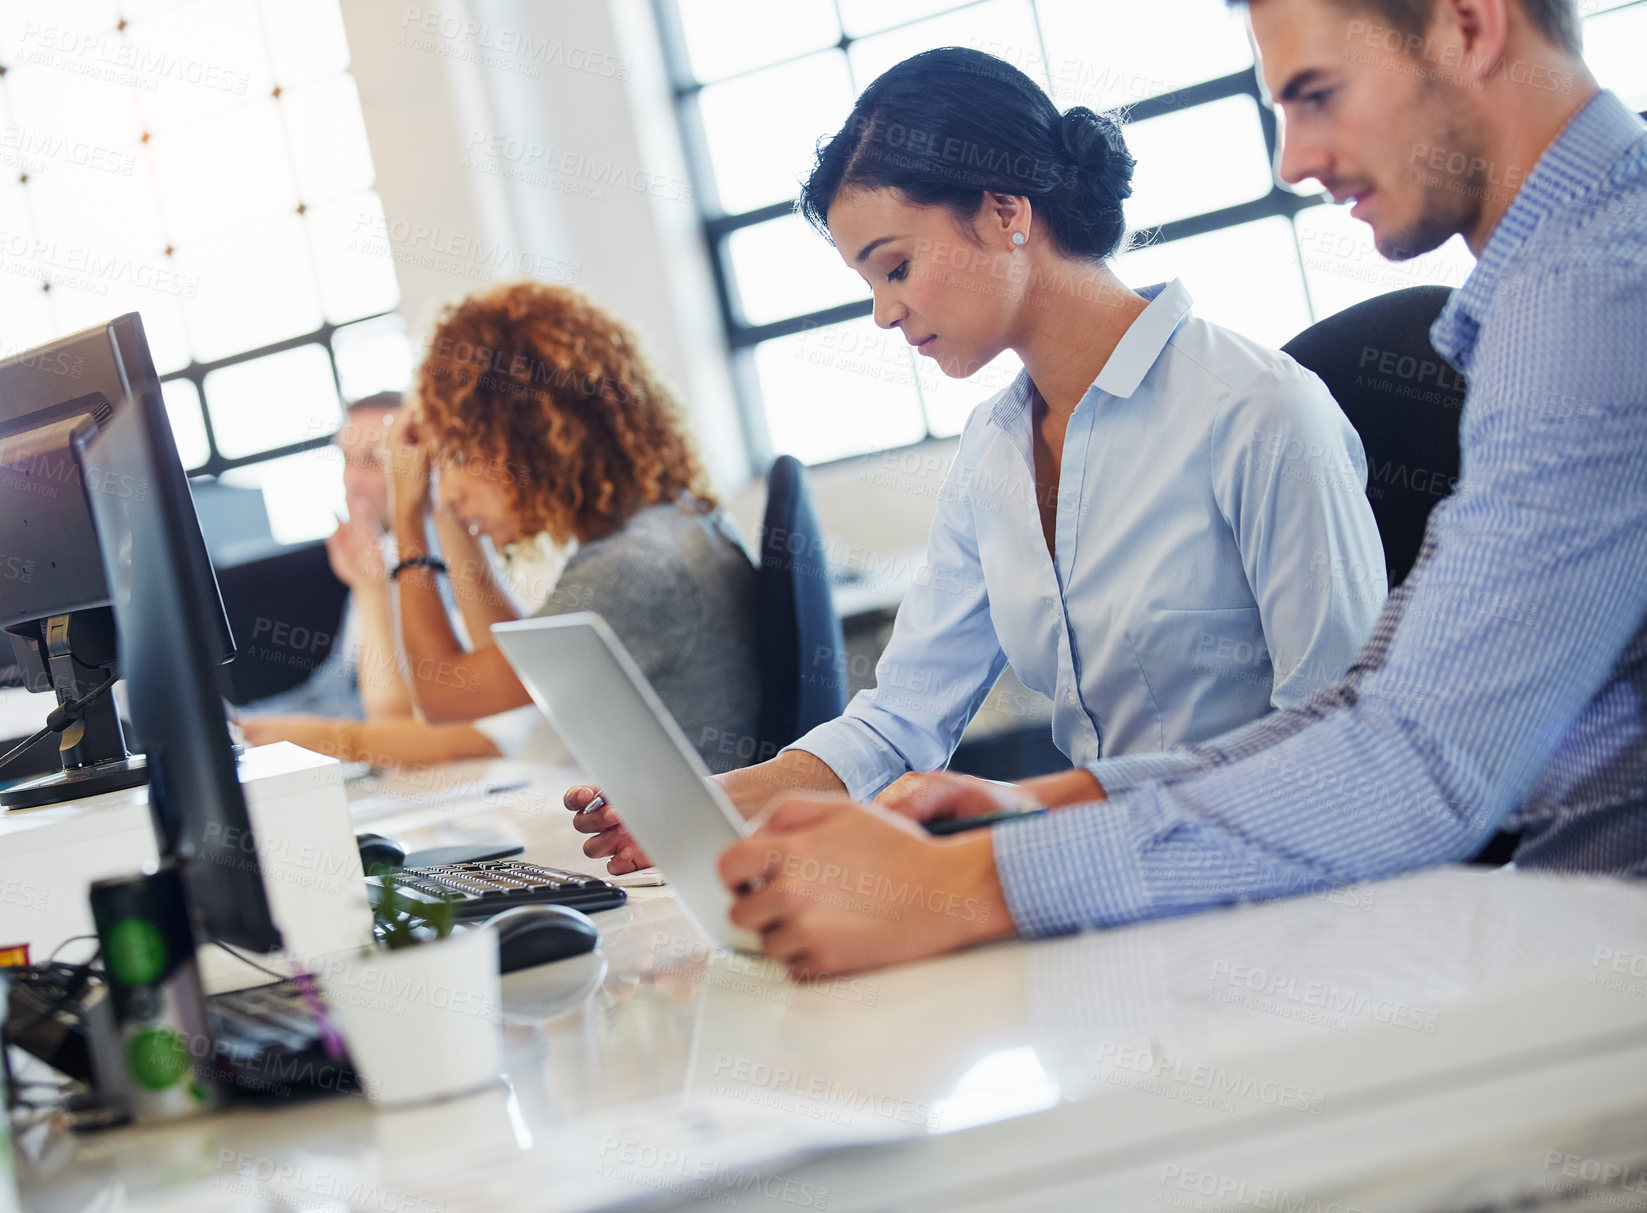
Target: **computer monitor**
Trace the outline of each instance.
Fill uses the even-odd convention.
[[[133,313],[0,362],[0,627],[8,631],[17,663],[30,690],[54,692],[60,705],[80,699],[119,671],[114,622],[91,516],[69,435],[87,420],[104,425],[129,395],[160,389],[139,316]],[[59,743],[62,772],[0,791],[0,808],[30,807],[139,785],[147,779],[141,760],[129,756],[113,697],[105,693],[86,705]],[[233,639],[219,598],[201,633],[219,663],[233,655]],[[189,533],[183,540],[193,560],[206,561],[204,541],[191,511]],[[162,471],[170,487],[187,492],[187,478],[174,455]]]
[[[282,946],[264,888],[219,686],[216,630],[222,607],[159,389],[153,385],[118,404],[106,421],[83,420],[72,438],[101,549],[101,565],[110,589],[131,720],[145,743],[150,775],[149,801],[161,855],[178,863],[198,935],[266,954]]]

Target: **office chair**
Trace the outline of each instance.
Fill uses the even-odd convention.
[[[834,607],[826,549],[801,462],[783,454],[774,460],[767,474],[768,496],[760,540],[761,558],[758,582],[758,650],[761,670],[760,759],[768,758],[816,725],[839,715],[846,703],[846,664],[842,625]]]
[[[1391,589],[1405,579],[1418,555],[1430,510],[1455,487],[1459,471],[1458,427],[1466,388],[1462,377],[1434,351],[1428,329],[1452,293],[1446,286],[1420,286],[1393,292],[1359,303],[1313,325],[1284,346],[1283,350],[1322,379],[1359,434],[1368,460],[1368,495],[1381,536]],[[1468,863],[1497,867],[1512,859],[1520,833],[1499,830]]]
[[[238,650],[236,658],[225,667],[230,700],[242,705],[301,685],[327,658],[340,630],[350,590],[332,573],[325,542],[313,542],[236,564],[220,564],[216,570],[222,598]]]
[[[1284,345],[1284,351],[1321,378],[1360,436],[1368,462],[1368,495],[1380,533],[1391,588],[1406,578],[1420,549],[1429,512],[1455,487],[1459,471],[1458,429],[1465,390],[1463,378],[1435,352],[1428,329],[1452,293],[1444,286],[1418,286],[1363,301],[1313,325]]]

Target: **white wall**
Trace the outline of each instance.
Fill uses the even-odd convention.
[[[401,308],[417,348],[442,306],[489,280],[529,275],[574,284],[634,328],[689,407],[714,481],[726,492],[745,484],[750,472],[713,287],[650,5],[644,0],[445,0],[421,4],[387,0],[343,0],[345,24],[403,294]]]

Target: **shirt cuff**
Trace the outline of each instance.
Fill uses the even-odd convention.
[[[1071,933],[1085,928],[1115,926],[1133,922],[1144,916],[1145,896],[1132,834],[1133,823],[1124,803],[1107,802],[1056,810],[1021,821],[1002,823],[991,828],[996,868],[1012,918],[1021,936],[1032,938]]]
[[[1146,783],[1170,781],[1204,769],[1204,761],[1192,752],[1177,749],[1164,751],[1137,753],[1102,759],[1084,765],[1084,769],[1094,776],[1108,797]]]
[[[853,799],[867,803],[909,769],[900,755],[861,723],[849,717],[841,717],[821,723],[784,750],[803,750],[823,761],[842,782]]]

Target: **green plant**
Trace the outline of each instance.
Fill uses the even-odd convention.
[[[448,937],[451,933],[455,922],[455,904],[449,900],[433,903],[407,901],[398,891],[399,876],[386,873],[382,879],[382,895],[374,912],[377,939],[385,950],[396,950]]]

